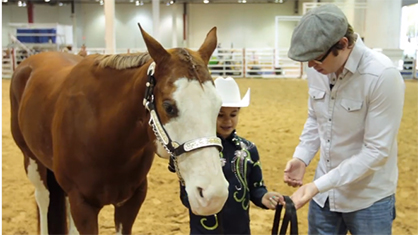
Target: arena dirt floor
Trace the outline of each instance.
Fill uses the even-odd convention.
[[[277,191],[285,195],[290,195],[294,190],[283,183],[283,172],[286,161],[291,158],[307,115],[307,82],[303,80],[280,79],[276,80],[254,79],[238,79],[242,94],[251,86],[251,105],[247,108],[242,109],[239,126],[238,133],[252,141],[258,146],[266,184],[270,190]],[[3,149],[2,156],[2,234],[37,234],[36,209],[34,199],[34,188],[26,177],[23,165],[23,157],[13,141],[10,132],[10,115],[9,92],[10,80],[2,80],[2,106],[3,114],[2,145]],[[397,217],[394,222],[393,235],[418,234],[418,197],[417,193],[418,179],[417,159],[418,159],[417,141],[418,130],[417,117],[418,83],[414,81],[407,81],[404,113],[398,138],[399,142],[399,182],[396,197]],[[138,216],[133,229],[133,234],[188,234],[188,213],[179,200],[177,176],[167,170],[167,160],[156,157],[149,175],[149,188],[147,197]],[[260,209],[252,205],[250,210],[252,234],[271,234],[274,211]],[[113,219],[113,207],[104,207],[99,216],[100,234],[115,234]],[[301,234],[307,234],[307,205],[298,211],[299,227]],[[317,159],[309,166],[305,179],[305,183],[312,180]]]

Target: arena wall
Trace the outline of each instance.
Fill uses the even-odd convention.
[[[187,40],[183,42],[183,5],[179,4],[168,6],[160,4],[160,40],[163,46],[168,47],[179,46],[198,47],[209,30],[214,26],[218,26],[218,34],[221,45],[228,48],[232,46],[236,48],[251,47],[274,47],[275,19],[276,15],[297,15],[294,10],[295,1],[287,1],[281,4],[188,4],[187,11],[188,18],[187,31]],[[137,7],[133,4],[115,4],[115,13],[116,48],[144,48],[143,42],[136,24],[140,22],[148,32],[152,33],[152,4],[147,4]],[[75,22],[77,47],[84,43],[89,47],[99,48],[105,46],[105,26],[103,6],[97,4],[75,4],[76,17]],[[70,5],[58,6],[53,6],[34,4],[34,23],[53,23],[73,25]],[[3,28],[2,37],[2,47],[8,46],[8,33],[13,31],[7,23],[27,23],[27,9],[10,4],[3,6],[2,24]],[[284,33],[281,41],[290,41],[290,34]],[[311,2],[307,1],[299,1],[300,14],[303,2]],[[289,25],[289,32],[296,25]],[[177,27],[172,27],[174,21]]]

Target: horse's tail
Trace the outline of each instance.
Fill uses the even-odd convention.
[[[63,190],[57,182],[55,176],[53,172],[47,169],[47,183],[50,194],[50,201],[48,209],[48,230],[49,234],[67,234],[68,231],[67,226],[66,202],[66,196]],[[38,215],[39,217],[39,212]]]

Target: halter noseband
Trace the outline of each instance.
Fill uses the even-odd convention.
[[[180,182],[184,185],[184,181],[179,171],[177,163],[177,157],[184,153],[194,151],[194,150],[206,147],[218,147],[222,152],[222,144],[220,139],[216,136],[212,137],[205,137],[192,140],[186,142],[182,144],[172,141],[165,129],[161,123],[157,112],[156,112],[154,100],[153,90],[155,86],[156,81],[154,75],[156,62],[152,62],[149,67],[147,72],[148,80],[146,84],[145,99],[144,97],[143,104],[150,113],[150,118],[149,123],[156,137],[160,142],[169,154],[171,159],[174,164],[175,170],[179,178]]]

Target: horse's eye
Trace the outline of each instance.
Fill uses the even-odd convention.
[[[163,103],[163,107],[166,112],[168,116],[173,117],[177,116],[178,111],[175,104],[174,105],[172,101],[164,101]]]

